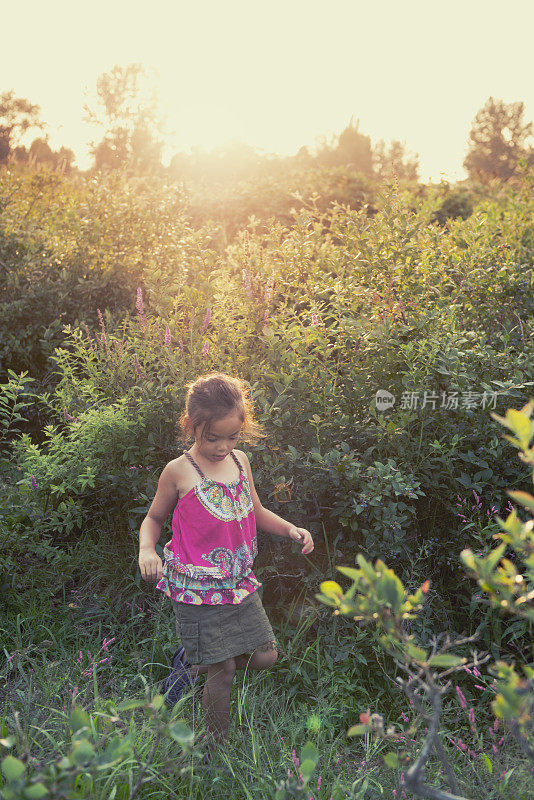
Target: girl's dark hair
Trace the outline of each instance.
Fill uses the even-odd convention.
[[[241,437],[248,441],[267,436],[260,424],[254,418],[253,404],[250,398],[250,389],[243,379],[231,376],[221,372],[214,372],[196,379],[186,384],[187,392],[185,400],[185,408],[178,421],[185,440],[192,435],[186,431],[185,418],[187,416],[194,431],[205,422],[201,438],[205,439],[209,433],[211,423],[216,422],[231,413],[238,413],[242,420]]]

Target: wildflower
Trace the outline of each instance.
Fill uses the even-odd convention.
[[[314,312],[312,312],[311,317],[312,321],[312,325],[313,327],[317,327],[319,324],[318,318],[316,313]]]
[[[38,485],[38,484],[33,474],[30,477],[30,481],[31,487],[33,490],[37,490],[39,488]]]
[[[137,292],[137,296],[136,309],[141,317],[144,313],[144,306],[143,302],[142,291],[140,287],[138,287]]]
[[[211,308],[208,308],[201,328],[201,333],[203,333],[207,328],[210,322],[211,318]]]
[[[243,285],[248,296],[251,297],[253,296],[252,288],[250,279],[250,275],[246,269],[242,269]]]
[[[462,707],[462,708],[466,709],[467,705],[465,698],[460,688],[457,685],[456,690],[456,691]]]
[[[203,347],[202,354],[202,355],[206,355],[208,351],[209,347],[209,340],[206,340]]]
[[[104,638],[102,648],[102,650],[107,650],[108,646],[114,642],[116,638],[117,637],[113,637],[109,639],[108,640],[105,636]]]
[[[317,790],[319,790],[321,785],[322,779],[322,775],[319,775],[317,785]]]
[[[171,344],[171,334],[169,326],[166,326],[165,335],[165,345],[168,346]]]
[[[470,708],[468,713],[469,717],[469,720],[472,733],[476,734],[475,713],[473,708]]]
[[[498,730],[499,726],[499,721],[497,717],[494,721],[493,726],[493,730],[496,732]]]
[[[269,277],[264,294],[264,298],[265,302],[269,303],[271,299],[272,295],[272,291],[274,283],[274,271]]]
[[[99,308],[97,308],[97,311],[100,323],[102,329],[102,333],[100,339],[101,343],[102,343],[104,348],[106,348],[107,344],[105,328],[105,326],[102,314]]]
[[[483,677],[477,668],[478,667],[473,667],[473,675],[477,677]]]

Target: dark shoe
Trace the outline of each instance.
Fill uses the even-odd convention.
[[[165,694],[164,701],[167,706],[172,707],[176,704],[184,692],[191,688],[198,679],[198,676],[194,679],[191,674],[191,665],[186,659],[184,647],[180,647],[174,654],[172,658],[172,669],[170,674],[165,680],[163,690]]]

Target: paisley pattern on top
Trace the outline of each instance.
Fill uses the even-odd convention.
[[[206,477],[195,486],[194,491],[200,503],[217,519],[228,522],[237,519],[241,520],[247,516],[253,508],[249,484],[246,477],[243,473],[236,483],[236,490],[241,485],[235,503],[225,490],[226,486],[230,487],[232,484],[225,485],[214,482]]]
[[[238,459],[232,451],[231,455],[239,468],[240,478],[226,484],[207,478],[187,452],[186,454],[202,478],[191,491],[179,499],[174,511],[172,521],[173,538],[164,547],[163,575],[155,587],[177,602],[215,605],[229,603],[237,604],[262,585],[252,572],[252,565],[257,552],[257,536],[255,518],[249,482]]]

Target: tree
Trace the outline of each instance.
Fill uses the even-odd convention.
[[[91,142],[91,149],[95,162],[95,169],[100,169],[105,166],[112,168],[128,165],[138,174],[162,170],[161,153],[164,142],[158,138],[164,127],[158,113],[158,100],[155,88],[147,80],[148,76],[142,65],[137,62],[124,67],[116,66],[108,73],[103,73],[97,80],[97,103],[101,106],[97,112],[84,103],[85,116],[83,120],[102,127],[104,131],[104,137],[100,143]]]
[[[394,177],[400,180],[410,180],[417,181],[419,177],[418,172],[419,163],[418,160],[418,154],[409,159],[404,144],[397,140],[391,141],[388,151],[382,138],[373,149],[373,159],[377,176],[383,180],[388,180]]]
[[[0,164],[8,161],[14,147],[19,144],[22,136],[29,128],[35,127],[42,130],[45,126],[39,119],[40,106],[31,103],[26,99],[14,96],[14,89],[0,94]]]
[[[372,159],[372,153],[370,137],[358,132],[359,119],[354,127],[352,117],[350,123],[337,138],[337,143],[335,147],[329,147],[325,143],[317,155],[317,163],[332,166],[350,166],[367,175],[371,176],[373,172]]]
[[[469,136],[469,150],[463,164],[471,178],[476,178],[484,182],[491,178],[496,178],[506,181],[514,174],[520,158],[525,157],[527,164],[534,164],[534,150],[526,143],[534,131],[534,124],[523,122],[524,102],[517,102],[508,104],[490,97],[486,103],[476,114]]]

